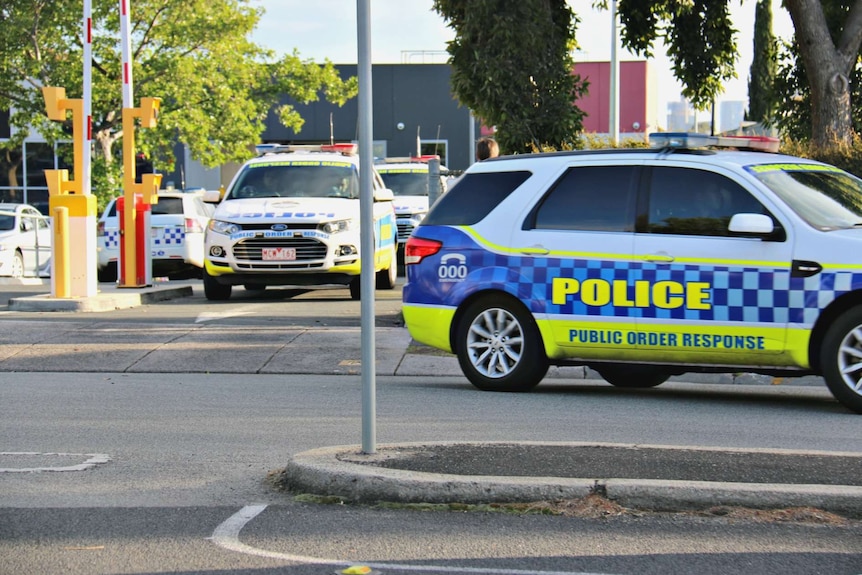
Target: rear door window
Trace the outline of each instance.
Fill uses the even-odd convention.
[[[530,177],[531,173],[527,171],[513,171],[511,172],[473,173],[465,174],[448,192],[441,196],[432,209],[420,225],[474,225],[483,219],[516,189]]]

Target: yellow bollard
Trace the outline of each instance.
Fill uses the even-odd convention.
[[[55,292],[54,297],[61,298],[70,297],[71,287],[70,265],[69,218],[69,207],[55,207],[52,212],[53,218],[53,271]]]

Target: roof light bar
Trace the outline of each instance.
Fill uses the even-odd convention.
[[[314,145],[306,145],[290,144],[286,145],[280,144],[258,144],[255,149],[258,155],[278,153],[305,152],[335,152],[344,155],[356,155],[358,152],[358,144],[350,143],[338,143],[336,144]]]
[[[747,149],[777,153],[780,146],[780,139],[764,136],[713,136],[696,133],[674,132],[665,132],[663,133],[653,133],[649,135],[650,148],[687,148],[685,149],[708,147]]]

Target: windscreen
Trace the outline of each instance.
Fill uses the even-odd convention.
[[[232,199],[263,198],[279,198],[326,197],[359,199],[359,184],[357,172],[353,163],[329,161],[296,161],[248,165],[236,182],[228,196]]]
[[[749,167],[745,168],[767,186],[804,220],[811,226],[824,230],[844,229],[862,225],[862,180],[835,167],[815,164],[769,164]]]
[[[391,170],[381,171],[380,175],[386,187],[393,191],[394,196],[429,196],[429,177],[427,171],[417,171],[405,169],[403,170]]]

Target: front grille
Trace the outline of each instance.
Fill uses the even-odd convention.
[[[271,230],[274,224],[267,222],[265,223],[243,223],[241,227],[243,231]],[[285,230],[293,231],[294,230],[314,230],[318,228],[318,224],[314,223],[292,223],[290,224],[285,224]]]
[[[232,249],[234,258],[240,260],[259,262],[263,262],[262,253],[263,248],[296,248],[296,260],[282,263],[287,265],[325,259],[327,251],[327,246],[315,238],[289,237],[284,238],[248,238],[234,244]],[[275,264],[277,262],[265,262],[269,265]]]
[[[415,228],[412,224],[399,222],[397,223],[398,233],[398,238],[400,242],[406,242],[409,237],[412,233]]]

